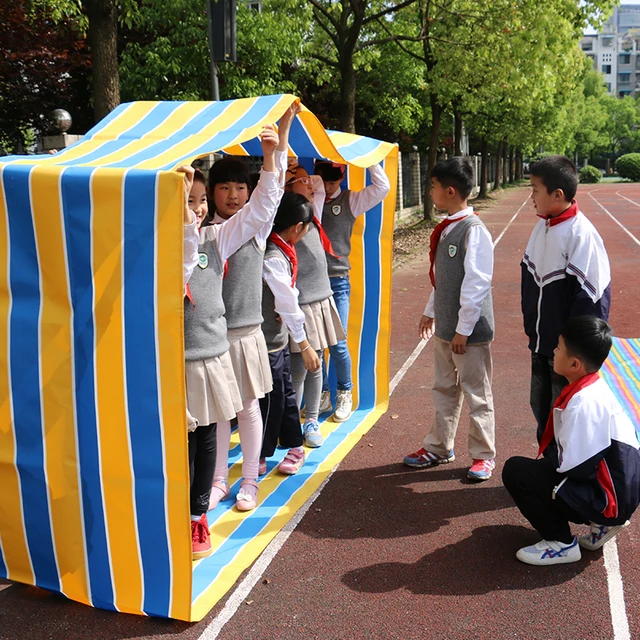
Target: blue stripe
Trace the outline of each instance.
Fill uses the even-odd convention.
[[[297,474],[287,477],[269,497],[254,511],[247,514],[242,522],[229,538],[218,548],[214,554],[200,562],[193,570],[192,602],[218,577],[221,570],[230,563],[233,558],[244,545],[262,532],[276,514],[311,477],[322,463],[341,445],[369,414],[368,410],[357,410],[348,421],[342,423],[325,441],[322,447],[309,451],[305,463]],[[209,524],[215,527],[215,520],[233,506],[234,502],[229,500],[219,504],[215,511],[209,513]],[[270,473],[277,463],[286,454],[286,450],[276,450],[276,455],[268,460]],[[232,489],[232,496],[239,485],[239,480]]]
[[[81,165],[93,162],[105,157],[110,154],[118,151],[133,141],[138,140],[165,121],[175,110],[183,102],[159,102],[142,120],[121,134],[114,140],[105,141],[100,147],[86,154],[65,162],[58,163],[63,166],[68,166]],[[117,162],[106,166],[118,166]]]
[[[295,118],[291,126],[290,137],[291,143],[290,145],[298,157],[317,158],[321,155],[318,150],[311,140],[308,134],[298,119]]]
[[[93,127],[84,135],[83,140],[87,140],[92,139],[95,135],[99,133],[109,124],[135,103],[132,102],[128,103],[123,103],[119,105],[114,109],[105,117]]]
[[[375,407],[376,401],[376,370],[377,342],[379,330],[380,316],[381,263],[380,254],[380,234],[382,222],[382,202],[368,211],[365,215],[364,250],[365,298],[364,316],[361,333],[362,339],[360,349],[358,390],[359,394],[359,408],[363,409]],[[371,178],[367,170],[366,186],[371,185]]]
[[[76,426],[82,483],[82,503],[88,560],[91,600],[94,606],[115,610],[100,472],[98,427],[95,402],[93,288],[93,277],[91,261],[91,249],[92,245],[91,222],[90,178],[93,170],[86,168],[73,168],[64,172],[61,179],[64,224],[73,314],[73,333],[72,354],[74,366],[74,387],[77,422]]]
[[[147,614],[168,617],[171,585],[170,553],[166,530],[165,482],[159,402],[158,381],[156,375],[156,350],[155,303],[156,259],[154,243],[155,230],[156,172],[130,171],[126,176],[124,188],[124,322],[129,426],[135,482],[136,513],[142,560],[144,588],[144,610]]]
[[[268,113],[275,105],[281,97],[281,95],[260,97],[240,120],[236,122],[230,127],[218,133],[204,143],[178,158],[160,168],[162,170],[170,170],[185,161],[208,153],[212,153],[228,146],[238,138],[243,130],[255,125],[264,119]],[[142,158],[135,161],[140,162],[149,158]],[[171,145],[181,141],[176,140]],[[157,153],[149,156],[154,157]],[[242,144],[246,147],[246,143]],[[259,155],[262,155],[261,150]]]
[[[348,144],[339,146],[332,140],[333,144],[337,146],[339,152],[346,160],[351,161],[358,158],[363,157],[373,152],[379,148],[382,142],[374,139],[363,137],[361,137]],[[338,132],[328,131],[327,133],[330,135]]]
[[[44,465],[44,446],[41,416],[39,318],[41,299],[39,267],[29,191],[29,175],[32,167],[8,166],[3,171],[2,176],[6,197],[10,248],[9,281],[12,297],[10,319],[9,369],[13,407],[13,425],[16,442],[16,461],[20,478],[27,542],[37,585],[51,590],[60,591],[60,585],[53,544]]]
[[[8,578],[8,576],[6,564],[4,558],[4,554],[2,546],[2,542],[0,538],[0,577],[4,578]]]

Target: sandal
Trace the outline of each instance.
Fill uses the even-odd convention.
[[[243,479],[238,493],[236,497],[236,508],[240,511],[249,511],[255,509],[257,504],[258,490],[258,483],[252,480]]]
[[[222,480],[217,480],[213,482],[211,491],[209,504],[208,509],[209,511],[215,509],[220,501],[226,500],[229,497],[230,493],[229,487],[227,482]]]

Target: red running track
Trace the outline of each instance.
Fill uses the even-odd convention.
[[[388,412],[349,454],[243,603],[218,636],[222,640],[258,638],[297,639],[463,639],[623,640],[624,634],[615,636],[602,551],[584,555],[578,564],[548,568],[528,567],[513,556],[518,548],[539,538],[518,513],[500,482],[501,464],[511,455],[536,455],[535,428],[528,404],[529,354],[522,328],[519,300],[520,259],[536,218],[532,206],[527,202],[496,246],[494,286],[497,332],[494,348],[494,391],[497,421],[498,467],[492,479],[478,486],[464,479],[470,462],[466,449],[467,427],[463,411],[454,464],[429,470],[412,470],[400,464],[404,454],[419,448],[431,418],[432,347],[429,343],[394,391]],[[128,638],[182,639],[214,636],[207,628],[225,604],[221,603],[203,622],[193,625],[96,611],[33,588],[15,585],[0,591],[0,639],[115,639]],[[640,283],[636,276],[640,246],[616,224],[591,195],[640,241],[640,184],[582,186],[577,196],[582,209],[601,232],[611,258],[613,273],[611,322],[617,336],[640,337]],[[418,344],[417,323],[429,296],[427,252],[394,274],[391,372],[399,370]],[[635,521],[617,540],[630,638],[640,638],[640,526]],[[513,189],[481,214],[495,240],[529,195],[527,189]]]

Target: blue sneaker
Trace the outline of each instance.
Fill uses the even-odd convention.
[[[318,422],[314,420],[305,422],[303,430],[304,432],[304,443],[307,447],[314,448],[320,447],[324,441]]]
[[[532,565],[541,566],[570,563],[579,561],[581,558],[581,552],[577,537],[574,537],[572,543],[568,545],[562,542],[541,540],[537,544],[522,548],[516,553],[517,559],[524,563]]]
[[[441,456],[422,448],[421,449],[404,457],[404,464],[411,467],[418,468],[425,468],[440,464],[446,464],[454,461],[455,457],[453,449],[448,456]]]

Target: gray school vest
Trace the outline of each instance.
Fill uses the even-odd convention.
[[[275,308],[275,298],[270,288],[263,279],[262,310],[262,315],[264,319],[262,325],[262,329],[266,342],[268,351],[273,352],[280,351],[288,345],[289,341],[288,331],[285,324],[276,313]],[[277,246],[269,242],[265,254],[265,259],[269,257],[281,257],[285,255]]]
[[[252,238],[233,254],[228,260],[228,272],[223,281],[222,291],[225,308],[225,315],[228,329],[235,329],[260,325],[263,320],[261,309],[262,305],[262,273],[264,253]]]
[[[483,225],[482,221],[475,215],[470,215],[461,220],[445,238],[439,240],[435,260],[435,335],[442,340],[449,342],[453,340],[456,330],[460,305],[460,290],[465,273],[464,268],[464,261],[466,253],[466,241],[468,232],[471,227],[477,225]],[[482,304],[480,317],[467,341],[467,344],[478,344],[490,342],[494,337],[494,320],[491,289]]]
[[[299,305],[325,300],[333,294],[328,274],[326,254],[322,245],[318,229],[312,222],[306,235],[296,244],[296,251],[298,259],[298,274],[296,286],[299,291]]]
[[[356,219],[351,210],[349,200],[350,190],[344,190],[334,199],[324,204],[322,223],[327,235],[331,241],[334,252],[339,258],[326,254],[329,277],[347,276],[351,268],[349,257],[351,250],[351,237],[354,224]]]
[[[223,266],[218,248],[217,242],[214,238],[199,245],[199,261],[189,281],[189,285],[195,306],[185,296],[184,307],[185,357],[186,361],[202,360],[222,355],[230,348],[227,339],[227,327],[224,315],[225,309],[222,294]]]

